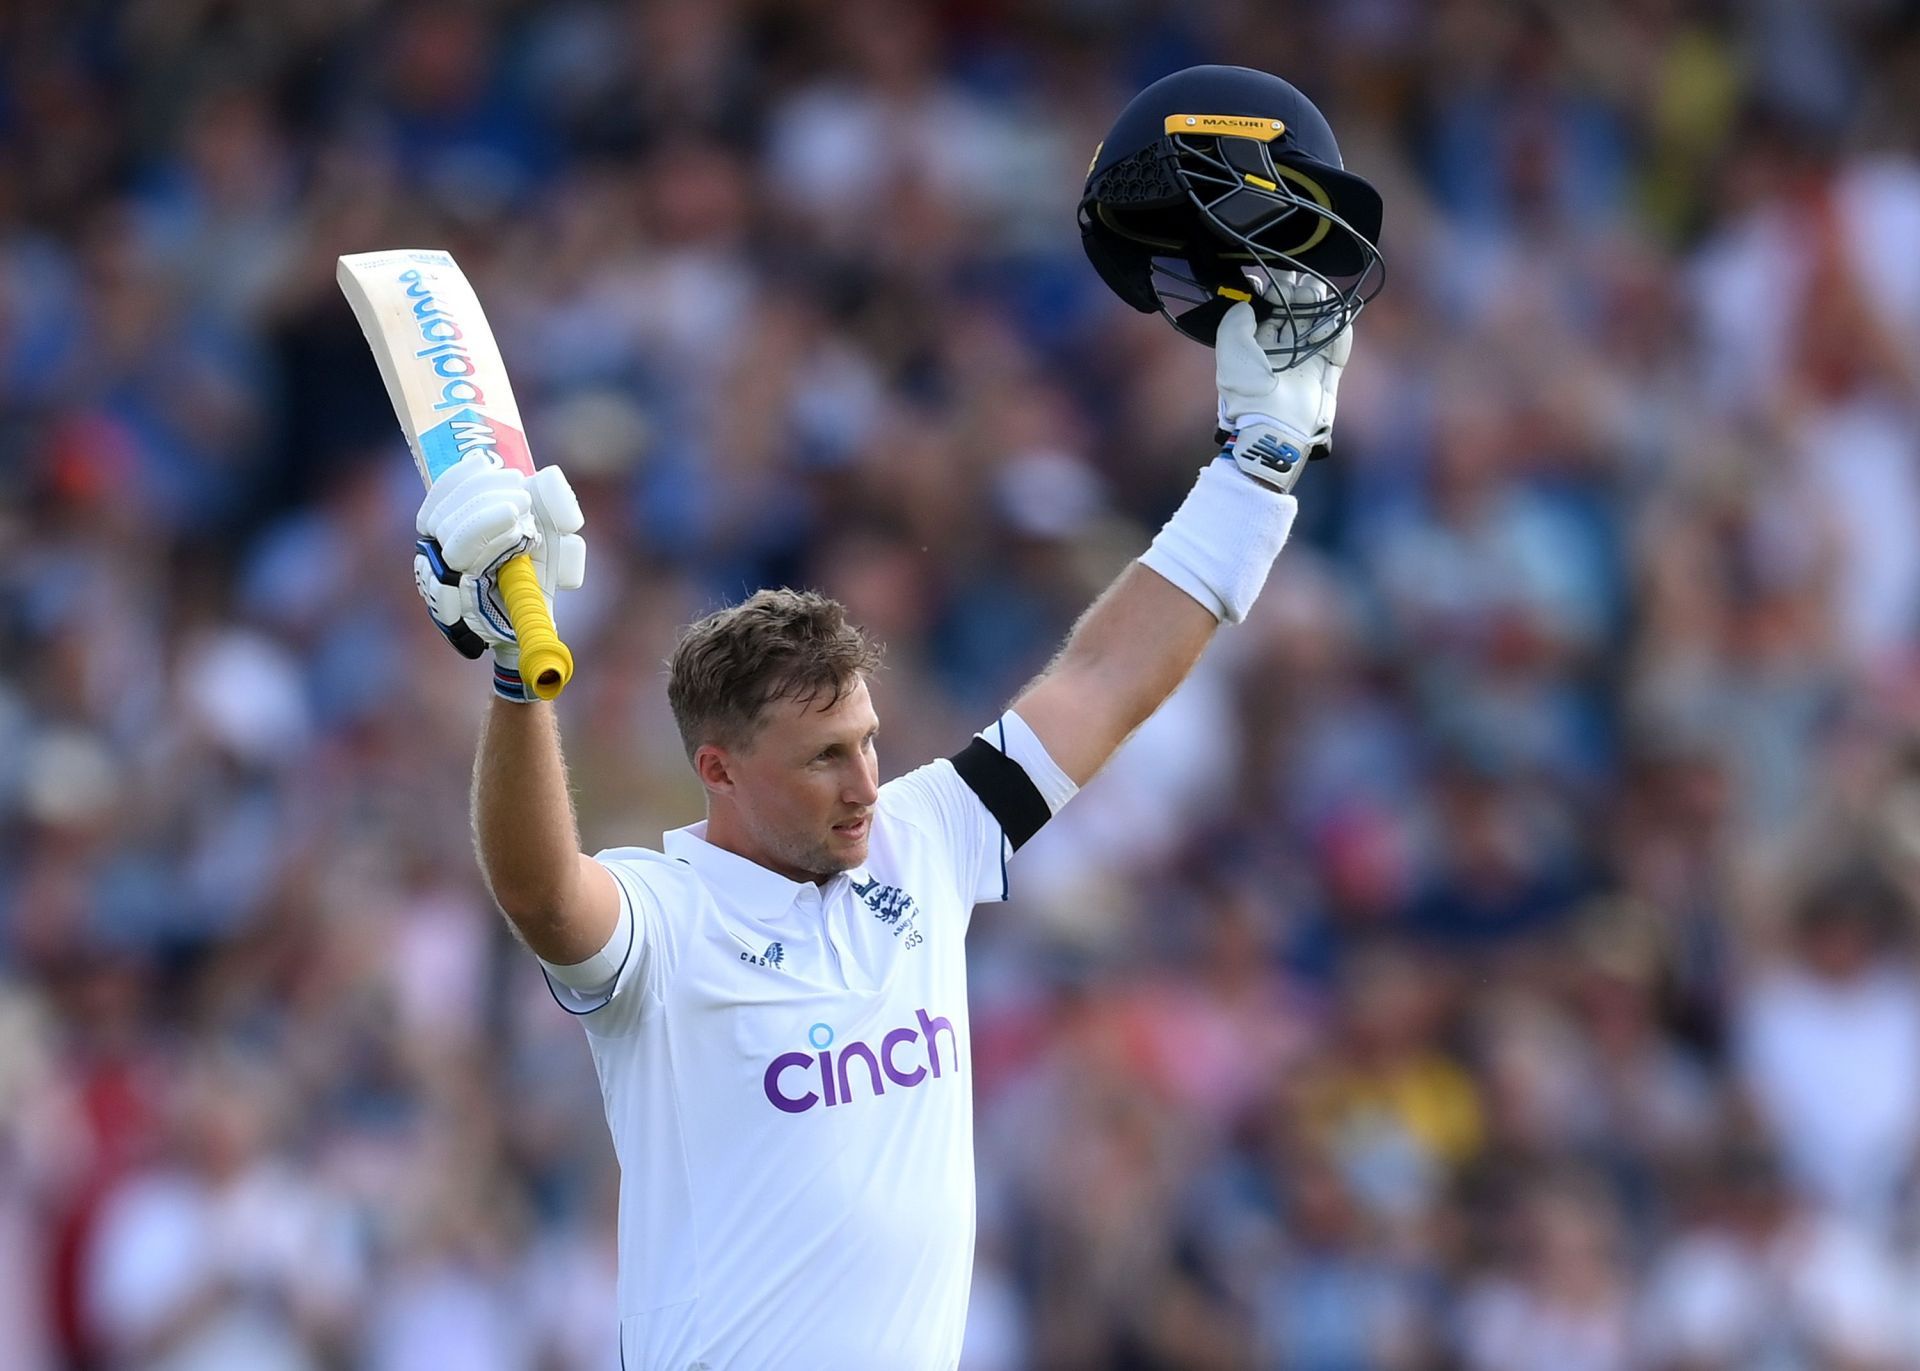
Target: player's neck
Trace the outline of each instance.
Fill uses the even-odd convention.
[[[709,802],[705,840],[708,844],[739,856],[796,883],[809,882],[823,886],[830,877],[802,871],[788,866],[756,842],[731,806]]]

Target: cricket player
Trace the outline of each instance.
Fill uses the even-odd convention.
[[[1010,860],[1185,678],[1220,624],[1243,619],[1289,534],[1302,455],[1327,442],[1351,329],[1287,370],[1269,362],[1293,345],[1284,309],[1260,322],[1251,303],[1235,303],[1219,322],[1216,344],[1220,423],[1231,439],[1151,545],[1084,613],[1050,667],[962,749],[881,784],[875,649],[835,602],[813,593],[767,590],[692,625],[671,655],[668,694],[689,761],[706,791],[706,817],[648,846],[580,853],[554,710],[522,687],[512,635],[489,577],[508,555],[530,550],[547,592],[582,577],[581,511],[554,467],[531,478],[472,457],[435,483],[418,515],[417,581],[444,633],[478,635],[492,647],[496,696],[479,745],[472,804],[480,865],[494,897],[588,1037],[621,1170],[618,1291],[622,1366],[675,1371],[914,1371],[957,1366],[968,1299],[975,1226],[971,1064],[964,939],[973,905],[1006,898],[1018,867]]]

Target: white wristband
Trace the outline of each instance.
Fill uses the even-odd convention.
[[[1286,541],[1298,510],[1297,500],[1241,472],[1231,458],[1223,456],[1203,468],[1194,487],[1139,561],[1189,595],[1223,622],[1241,623],[1261,591],[1272,565]]]

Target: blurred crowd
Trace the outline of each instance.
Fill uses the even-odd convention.
[[[1900,1371],[1920,1364],[1920,57],[1912,0],[274,0],[6,0],[0,19],[0,1047],[0,1371],[613,1371],[613,1162],[584,1041],[490,907],[468,850],[465,779],[488,684],[426,624],[408,573],[417,482],[332,268],[338,252],[444,244],[473,275],[506,351],[537,456],[566,467],[589,515],[589,582],[559,612],[582,668],[562,707],[587,847],[652,841],[700,812],[665,706],[661,665],[679,625],[764,583],[833,592],[889,647],[875,693],[890,773],[954,750],[1034,672],[1092,594],[1142,547],[1212,451],[1211,356],[1108,296],[1082,257],[1072,216],[1089,151],[1135,89],[1200,60],[1264,67],[1303,86],[1386,197],[1388,287],[1361,317],[1332,459],[1306,475],[1300,525],[1252,622],[1223,634],[1192,682],[1014,867],[1016,900],[980,911],[971,938],[982,1221],[966,1371]]]

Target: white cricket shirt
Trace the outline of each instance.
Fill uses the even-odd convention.
[[[971,1071],[963,939],[974,902],[1005,897],[1003,831],[947,760],[939,760],[880,788],[866,865],[822,884],[798,883],[704,841],[705,823],[666,834],[663,852],[621,847],[597,855],[615,875],[633,916],[635,938],[610,995],[589,1000],[550,979],[557,998],[585,1024],[620,1165],[619,1302],[622,1359],[626,1371],[914,1371],[957,1366],[968,1299],[975,1221]]]

